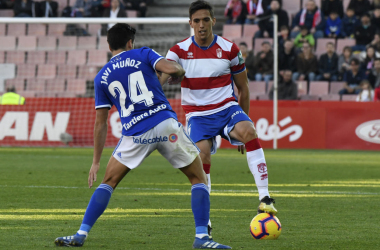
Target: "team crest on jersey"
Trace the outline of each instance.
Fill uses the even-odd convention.
[[[189,58],[193,58],[193,53],[192,52],[188,52],[187,57]]]
[[[219,48],[217,50],[216,48],[217,57],[220,58],[222,57],[222,50],[223,49]]]

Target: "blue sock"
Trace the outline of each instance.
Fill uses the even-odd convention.
[[[108,204],[111,197],[113,191],[112,187],[106,184],[100,184],[93,194],[90,201],[85,213],[82,223],[80,227],[79,231],[89,232],[96,221],[102,214],[105,210]]]
[[[194,215],[196,231],[196,236],[198,237],[199,236],[208,235],[208,228],[207,228],[209,220],[210,212],[210,202],[209,193],[207,185],[203,184],[204,183],[200,183],[192,186],[191,206]]]

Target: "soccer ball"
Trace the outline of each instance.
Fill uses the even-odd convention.
[[[254,217],[250,224],[250,231],[253,238],[258,239],[263,239],[267,240],[272,239],[276,239],[280,236],[281,232],[281,224],[279,220],[276,216],[266,213],[260,213]]]

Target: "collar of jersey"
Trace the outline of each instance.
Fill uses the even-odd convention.
[[[199,46],[195,41],[194,36],[190,37],[192,38],[192,42],[198,47],[203,50],[206,50],[210,48],[216,43],[217,39],[217,35],[215,33],[214,35],[214,39],[212,43],[208,46]]]
[[[112,59],[117,56],[125,52],[126,52],[128,51],[123,51],[119,53],[111,58]]]

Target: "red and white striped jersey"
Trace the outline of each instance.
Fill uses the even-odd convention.
[[[223,110],[233,105],[238,105],[234,92],[232,75],[242,73],[245,69],[245,64],[239,49],[237,45],[220,36],[214,35],[214,41],[207,47],[201,47],[195,42],[194,37],[190,37],[177,44],[170,49],[166,57],[168,60],[175,61],[181,65],[186,71],[184,79],[181,83],[181,103],[187,118],[194,116],[203,116],[213,114]]]

